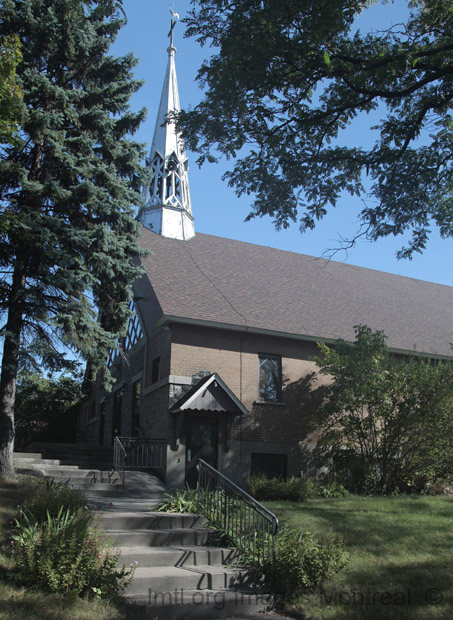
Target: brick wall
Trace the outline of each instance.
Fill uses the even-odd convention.
[[[297,443],[302,437],[301,420],[307,415],[315,411],[321,398],[323,381],[316,377],[316,365],[308,358],[319,353],[315,343],[293,340],[277,337],[189,326],[173,325],[172,332],[171,374],[190,376],[201,370],[216,372],[243,403],[250,413],[235,422],[232,433],[232,439],[244,441],[283,442]],[[259,403],[259,353],[282,355],[282,377],[283,381],[282,402],[277,404]]]

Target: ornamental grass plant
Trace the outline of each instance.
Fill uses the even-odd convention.
[[[23,504],[17,517],[13,520],[10,544],[16,566],[15,579],[28,587],[37,587],[41,590],[73,596],[89,596],[97,598],[107,598],[118,594],[133,577],[133,569],[117,568],[118,555],[113,551],[94,527],[94,515],[86,505],[82,494],[64,485],[46,481],[40,481],[33,486]]]

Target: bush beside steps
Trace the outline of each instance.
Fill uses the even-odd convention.
[[[28,587],[38,587],[43,591],[98,598],[108,598],[120,593],[133,577],[133,569],[117,568],[118,557],[104,540],[99,532],[94,529],[94,513],[87,508],[83,494],[62,484],[46,479],[32,482],[28,496],[20,509],[19,515],[13,520],[10,544],[17,569],[14,573],[14,580]]]

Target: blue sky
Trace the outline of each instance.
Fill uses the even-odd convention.
[[[234,192],[221,178],[229,163],[205,164],[200,170],[195,163],[196,156],[189,152],[191,197],[196,231],[320,257],[326,249],[339,246],[339,237],[350,237],[358,228],[358,214],[362,207],[362,201],[345,196],[315,229],[302,235],[296,223],[288,230],[276,232],[270,217],[243,222],[250,210],[250,201],[248,197],[237,198]],[[136,137],[150,148],[166,65],[171,5],[183,17],[191,6],[188,0],[140,0],[122,0],[129,21],[119,35],[114,51],[117,55],[132,51],[140,60],[134,74],[146,83],[132,101],[132,108],[148,107],[148,116]],[[452,257],[453,253],[453,239],[443,240],[434,232],[425,253],[411,260],[396,261],[395,253],[402,245],[402,238],[380,240],[374,243],[361,242],[346,255],[342,252],[336,253],[335,259],[353,264],[444,284],[453,285]],[[207,47],[201,48],[194,39],[184,39],[184,24],[179,23],[175,28],[176,63],[181,103],[183,107],[195,106],[202,96],[194,78],[203,59],[213,51]],[[396,0],[394,4],[380,5],[367,10],[361,21],[362,29],[384,26],[389,20],[398,21],[405,13],[405,1]],[[364,128],[373,122],[365,116],[353,131],[365,139]],[[357,136],[352,132],[351,140]]]

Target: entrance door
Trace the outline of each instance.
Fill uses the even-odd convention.
[[[218,445],[218,420],[214,418],[186,417],[186,468],[185,473],[186,479],[186,483],[193,488],[197,485],[198,473],[196,467],[197,461],[201,458],[217,469]]]

